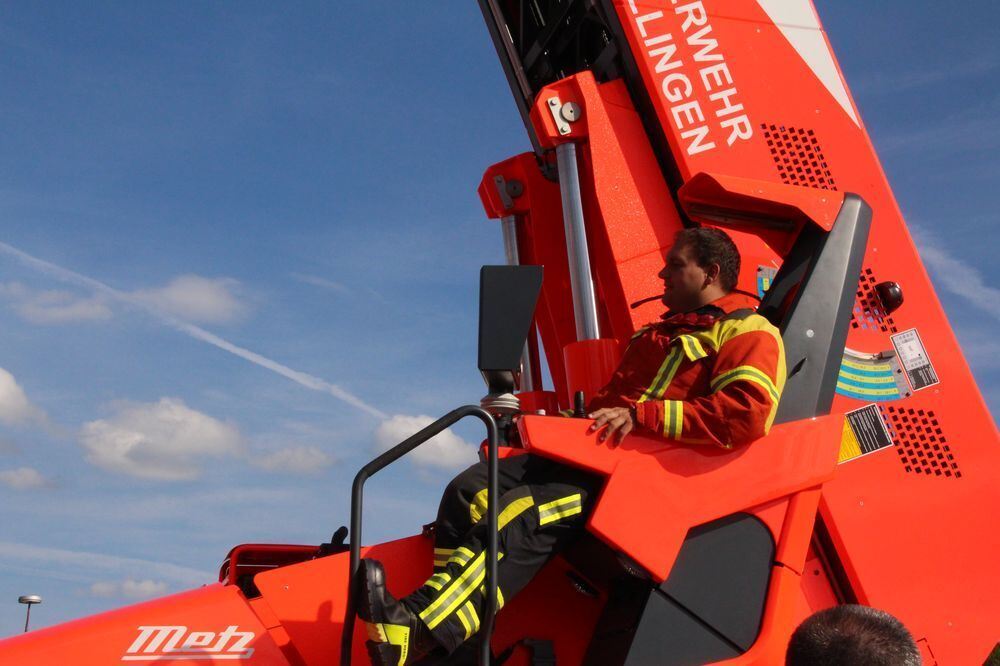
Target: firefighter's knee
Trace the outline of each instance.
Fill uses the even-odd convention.
[[[456,517],[470,515],[470,506],[476,502],[478,495],[482,494],[485,503],[486,475],[485,466],[481,463],[476,463],[465,470],[452,479],[443,492],[438,515]]]

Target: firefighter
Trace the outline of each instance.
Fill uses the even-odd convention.
[[[661,301],[669,308],[661,320],[636,332],[611,380],[590,402],[591,433],[615,447],[633,430],[651,433],[680,444],[729,448],[745,445],[769,432],[786,376],[783,347],[778,330],[754,310],[755,300],[735,291],[741,260],[734,241],[719,229],[696,228],[679,231],[660,274],[666,288]],[[359,615],[368,625],[368,649],[374,665],[406,665],[433,651],[452,653],[479,630],[485,598],[484,580],[486,563],[486,465],[480,462],[453,479],[443,494],[435,528],[434,573],[418,590],[398,601],[386,590],[384,568],[375,560],[363,560]],[[528,454],[499,460],[499,518],[498,609],[526,585],[547,561],[581,531],[599,486],[599,480],[581,470]]]

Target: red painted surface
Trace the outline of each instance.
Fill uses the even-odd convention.
[[[595,434],[588,431],[590,420],[526,417],[521,420],[522,437],[530,452],[583,467],[610,477],[588,522],[588,528],[613,547],[626,553],[659,580],[665,580],[687,531],[692,527],[815,487],[832,478],[842,429],[841,417],[827,417],[775,427],[769,436],[746,447],[730,451],[708,447],[697,448],[670,444],[659,438],[631,434],[619,448],[606,443],[599,443]]]
[[[214,584],[205,587],[17,636],[0,642],[0,664],[72,664],[82,666],[103,666],[122,663],[190,664],[193,656],[219,655],[249,665],[283,666],[291,663],[236,587]],[[245,646],[240,644],[244,634],[252,634]]]

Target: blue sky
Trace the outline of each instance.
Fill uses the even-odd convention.
[[[18,632],[24,617],[18,594],[40,593],[46,600],[32,617],[41,626],[210,581],[230,546],[251,541],[318,543],[346,520],[352,474],[385,442],[485,392],[475,366],[478,266],[503,261],[499,228],[484,218],[474,190],[485,167],[528,148],[528,142],[475,3],[176,4],[18,3],[0,7],[0,511],[0,636]],[[991,4],[836,3],[826,0],[817,6],[905,215],[912,224],[949,315],[994,413],[1000,404],[1000,349],[993,334],[1000,312],[990,228],[998,217],[990,195],[1000,173],[1000,54],[990,28],[999,16]],[[432,454],[375,478],[371,485],[366,538],[382,539],[411,533],[431,519],[441,486],[471,454],[476,426],[461,427]]]

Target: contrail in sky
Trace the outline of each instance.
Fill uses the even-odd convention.
[[[327,393],[368,414],[382,420],[388,419],[389,415],[342,388],[318,377],[288,367],[245,348],[236,345],[200,327],[167,314],[128,294],[97,280],[33,256],[5,243],[0,242],[0,251],[14,257],[24,264],[59,280],[90,288],[115,300],[144,311],[171,327],[189,336],[237,356],[280,375],[310,389]]]

